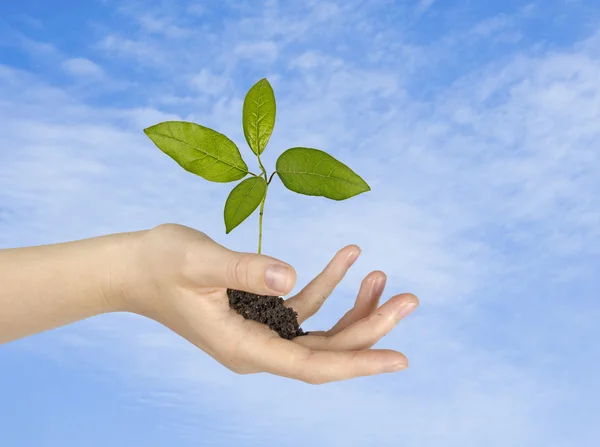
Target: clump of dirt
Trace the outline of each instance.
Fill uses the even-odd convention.
[[[284,299],[277,296],[272,296],[258,295],[243,291],[228,289],[227,293],[229,300],[230,307],[245,318],[253,320],[266,325],[271,329],[278,333],[282,338],[289,340],[299,336],[307,335],[309,333],[302,330],[299,326],[296,312],[291,308],[284,305]]]

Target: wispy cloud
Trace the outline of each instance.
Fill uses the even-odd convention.
[[[190,87],[195,90],[211,96],[217,96],[224,93],[224,92],[231,83],[231,81],[228,77],[213,74],[208,69],[204,68],[190,77]]]
[[[260,41],[262,42],[245,43],[241,43],[235,47],[234,52],[240,59],[259,59],[266,63],[271,63],[276,60],[278,53],[277,45],[271,41]]]
[[[108,35],[98,45],[100,49],[104,50],[109,54],[116,55],[130,59],[136,60],[138,62],[149,65],[156,64],[162,64],[163,60],[160,53],[159,53],[149,44],[140,41],[122,37],[117,35]]]
[[[95,79],[103,77],[104,73],[103,69],[97,64],[86,58],[73,58],[64,61],[62,65],[66,72],[72,75],[77,77],[81,77],[89,79]]]
[[[201,229],[233,249],[254,251],[256,224],[253,218],[225,237],[222,226],[222,207],[229,188],[203,181],[182,170],[148,142],[140,129],[165,119],[190,119],[218,129],[234,139],[248,158],[240,123],[243,94],[260,73],[273,81],[278,101],[277,125],[264,161],[272,167],[277,154],[290,145],[324,148],[356,169],[372,185],[372,191],[351,201],[335,203],[310,197],[293,197],[276,181],[266,209],[265,247],[268,253],[292,263],[299,271],[299,286],[307,282],[342,244],[358,243],[365,252],[341,288],[307,329],[326,326],[347,309],[362,276],[374,268],[388,272],[390,293],[411,290],[421,297],[421,309],[381,344],[406,351],[413,367],[405,374],[312,388],[267,376],[237,377],[154,323],[128,315],[106,315],[20,345],[39,354],[72,359],[121,378],[142,405],[168,409],[178,416],[166,422],[167,430],[208,443],[278,442],[282,445],[538,445],[562,445],[570,439],[560,426],[576,427],[575,413],[565,409],[575,396],[583,406],[591,393],[563,377],[591,377],[560,360],[559,338],[589,339],[599,312],[589,304],[591,292],[580,286],[594,275],[585,265],[600,254],[599,152],[600,62],[597,33],[563,49],[526,48],[447,76],[425,95],[421,91],[437,69],[428,58],[444,66],[444,51],[468,48],[467,40],[441,38],[438,43],[416,43],[395,29],[368,27],[357,11],[369,15],[363,2],[309,3],[301,11],[279,2],[266,2],[263,8],[219,23],[190,42],[211,42],[198,57],[186,46],[169,46],[180,35],[164,33],[156,22],[146,29],[153,39],[122,31],[101,37],[101,48],[133,64],[149,60],[156,72],[177,76],[167,82],[140,85],[149,103],[97,105],[37,75],[0,65],[0,147],[19,148],[0,155],[0,245],[6,246],[42,243],[147,227],[171,220]],[[521,30],[517,20],[498,14],[465,27],[483,45],[505,30]],[[599,434],[592,425],[578,429],[578,445],[588,445]],[[350,39],[365,52],[357,55],[343,48]],[[212,431],[206,425],[207,407],[217,420]],[[254,427],[244,423],[248,413],[256,415]],[[283,412],[279,404],[287,398],[294,403]],[[168,18],[178,30],[187,24]],[[577,291],[562,295],[565,284]],[[409,70],[406,54],[415,55]],[[312,22],[312,37],[303,33]],[[210,15],[210,4],[198,14]],[[571,347],[570,362],[578,362]]]
[[[425,12],[432,7],[436,0],[418,0],[416,10],[418,14],[421,14]]]

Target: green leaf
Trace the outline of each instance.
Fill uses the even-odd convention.
[[[254,212],[265,196],[267,188],[267,183],[263,177],[251,177],[241,182],[232,190],[227,199],[224,211],[224,217],[227,234],[240,224]]]
[[[235,143],[224,135],[213,130],[191,122],[175,121],[169,121],[160,123],[145,129],[144,133],[152,140],[157,147],[173,159],[186,170],[202,177],[207,180],[217,182],[231,182],[245,177],[248,172],[248,167],[242,158],[240,152]]]
[[[290,148],[280,155],[276,164],[276,170],[285,187],[297,193],[314,196],[321,196],[335,200],[344,200],[370,190],[369,185],[350,168],[325,152],[317,149],[303,148]]]
[[[273,130],[275,124],[276,110],[276,104],[273,90],[269,82],[263,78],[254,85],[248,92],[245,98],[243,106],[243,127],[245,138],[253,152],[258,156],[265,150]]]

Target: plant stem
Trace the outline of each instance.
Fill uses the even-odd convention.
[[[261,254],[262,248],[262,243],[263,221],[264,207],[267,194],[268,190],[268,182],[267,184],[267,188],[265,191],[265,195],[262,200],[260,205],[259,220],[259,233],[258,250],[258,254]],[[259,165],[266,182],[267,180],[267,173],[262,163],[259,155],[257,155]]]
[[[268,186],[271,182],[274,176],[277,172],[278,171],[274,171],[269,178],[268,182],[267,180],[267,184]]]
[[[264,196],[262,201],[261,202],[259,216],[259,233],[258,250],[258,254],[261,254],[262,244],[262,238],[263,222],[264,206],[268,189],[265,192],[265,196]]]
[[[265,179],[265,182],[267,179],[267,174],[265,169],[261,161],[260,156],[259,154],[258,157],[257,155],[259,165],[263,175],[264,175]]]

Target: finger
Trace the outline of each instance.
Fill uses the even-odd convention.
[[[278,337],[269,338],[268,346],[261,346],[261,349],[253,349],[255,357],[263,371],[281,376],[299,380],[312,384],[321,384],[359,377],[399,371],[408,367],[408,361],[404,355],[396,351],[390,350],[369,350],[345,352],[337,351],[321,351],[307,348]]]
[[[296,283],[296,271],[288,264],[268,256],[256,254],[235,252],[212,241],[210,245],[205,244],[196,248],[197,252],[191,257],[195,262],[189,262],[200,276],[200,281],[203,287],[219,287],[230,288],[262,295],[284,295],[290,292]]]
[[[345,350],[349,351],[369,349],[391,331],[399,322],[413,311],[418,305],[418,298],[411,294],[403,294],[392,298],[368,316],[356,322],[333,336],[313,335],[312,331],[308,336],[294,338],[294,342],[312,349],[329,350]]]
[[[300,324],[318,311],[324,303],[327,298],[343,278],[348,270],[356,260],[360,254],[360,248],[355,245],[350,245],[338,251],[334,257],[321,273],[310,282],[298,295],[286,300],[286,306],[293,308],[298,314],[298,319]]]
[[[387,280],[385,273],[376,271],[369,274],[362,282],[354,307],[345,314],[327,333],[327,335],[333,335],[341,331],[352,324],[373,313],[377,308]]]

